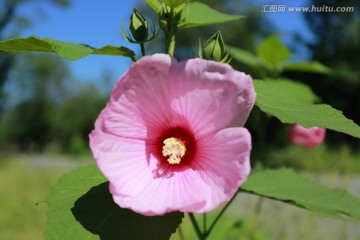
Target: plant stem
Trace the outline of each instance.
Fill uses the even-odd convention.
[[[181,225],[179,225],[178,230],[179,235],[180,239],[181,240],[185,240],[184,237]]]
[[[256,204],[255,209],[255,214],[258,215],[260,214],[262,208],[263,200],[264,198],[260,196]]]
[[[260,154],[258,156],[260,163],[261,168],[260,169],[264,168],[267,164],[267,159],[269,151],[268,144],[266,140],[266,135],[267,133],[270,120],[271,117],[266,114],[267,113],[259,112],[260,116],[259,114],[260,119],[261,127],[258,128],[256,133],[258,136],[258,151],[256,151]]]
[[[177,27],[177,23],[174,18],[174,16],[170,17],[172,18],[167,19],[167,26],[165,31],[164,29],[165,37],[165,43],[166,53],[172,56],[174,55],[175,47],[175,34]]]
[[[205,240],[206,238],[211,232],[215,226],[218,221],[227,209],[229,207],[236,197],[238,193],[238,191],[237,191],[227,204],[226,204],[219,214],[217,216],[213,222],[210,227],[207,231],[206,233],[205,231]]]
[[[145,50],[144,43],[140,43],[141,50],[142,56],[145,56]]]
[[[207,223],[207,218],[206,213],[207,212],[203,213],[203,232],[206,233],[207,231],[207,225],[206,227]]]
[[[195,218],[193,213],[189,213],[189,216],[193,226],[197,235],[199,240],[206,240],[206,236],[205,236],[202,234],[198,224]]]
[[[252,238],[253,236],[255,239],[256,229],[258,228],[260,220],[260,213],[262,208],[264,197],[259,196],[257,201],[255,205],[254,211],[255,215],[254,228],[255,230],[250,233]]]
[[[166,34],[166,53],[167,53],[171,56],[175,55],[174,54],[175,48],[175,34],[173,30],[172,29],[167,33]]]

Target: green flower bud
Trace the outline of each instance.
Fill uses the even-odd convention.
[[[151,35],[149,38],[149,30],[148,21],[143,17],[141,13],[134,9],[132,14],[129,20],[129,26],[130,32],[127,32],[122,26],[122,33],[126,40],[132,43],[144,44],[144,43],[152,40],[156,38],[158,33],[156,32],[154,23],[150,24],[150,29]]]
[[[219,62],[229,62],[231,59],[228,53],[226,53],[225,49],[225,45],[222,37],[220,31],[219,31],[205,42],[204,50],[203,51],[203,55],[202,55],[204,59],[213,60]]]
[[[161,29],[163,29],[165,32],[168,28],[168,20],[169,22],[172,18],[173,12],[171,8],[165,4],[163,2],[162,7],[159,13],[159,21]]]
[[[160,27],[165,31],[169,28],[169,24],[173,27],[177,25],[177,24],[181,19],[181,11],[182,7],[179,11],[175,11],[178,10],[169,6],[164,3],[162,3],[162,7],[159,13],[159,17]],[[183,3],[182,8],[184,5]]]
[[[135,41],[140,43],[146,41],[148,37],[148,23],[146,19],[142,16],[142,14],[135,9],[134,9],[129,21],[129,25],[130,31]]]

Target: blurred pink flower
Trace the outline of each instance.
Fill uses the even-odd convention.
[[[305,128],[300,125],[296,124],[295,124],[290,127],[290,128],[288,136],[289,140],[293,143],[302,146],[311,148],[316,146],[320,144],[324,141],[326,132],[326,129],[324,128],[317,127]]]
[[[254,104],[255,94],[251,77],[232,69],[229,65],[200,59],[195,59],[179,62],[164,53],[144,57],[132,65],[116,85],[106,106],[100,114],[95,124],[95,128],[90,135],[90,144],[96,163],[110,183],[110,191],[116,203],[124,208],[129,208],[144,215],[161,215],[171,211],[194,212],[210,211],[231,198],[250,173],[251,136],[243,126]]]

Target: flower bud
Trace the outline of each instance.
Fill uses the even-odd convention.
[[[171,7],[164,3],[163,2],[162,7],[159,13],[159,18],[160,26],[165,32],[169,27],[169,22],[171,22],[172,27],[177,25],[177,24],[181,19],[181,11],[177,9]],[[184,6],[183,4],[182,7]]]
[[[171,11],[170,7],[169,7],[164,4],[162,4],[162,7],[160,12],[159,13],[159,24],[162,30],[166,31],[168,27],[168,22],[170,18],[171,20]]]
[[[142,14],[135,9],[134,9],[129,21],[129,25],[130,31],[135,41],[140,42],[144,42],[147,40],[148,34],[148,23],[146,19],[142,16]]]
[[[295,124],[290,127],[290,129],[288,135],[288,139],[293,143],[302,146],[311,148],[317,146],[323,142],[325,138],[326,133],[326,129],[324,128],[317,127],[305,128],[300,125],[296,124]]]
[[[156,38],[157,35],[154,24],[150,24],[150,29],[151,35],[149,38],[149,30],[148,21],[144,18],[142,14],[135,9],[134,9],[132,14],[129,20],[129,26],[130,32],[127,32],[123,27],[122,30],[123,36],[124,36],[126,40],[132,43],[136,43],[143,44]]]
[[[203,58],[209,60],[213,60],[219,62],[229,62],[231,59],[228,53],[226,53],[225,49],[225,45],[222,37],[220,32],[218,32],[210,38],[205,42],[205,44],[203,52]]]

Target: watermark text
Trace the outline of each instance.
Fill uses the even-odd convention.
[[[337,13],[352,12],[354,11],[354,7],[348,6],[336,7],[324,5],[320,6],[314,6],[316,5],[308,6],[295,6],[277,5],[273,4],[275,5],[262,5],[261,8],[261,12],[263,13],[292,12],[322,12]]]

